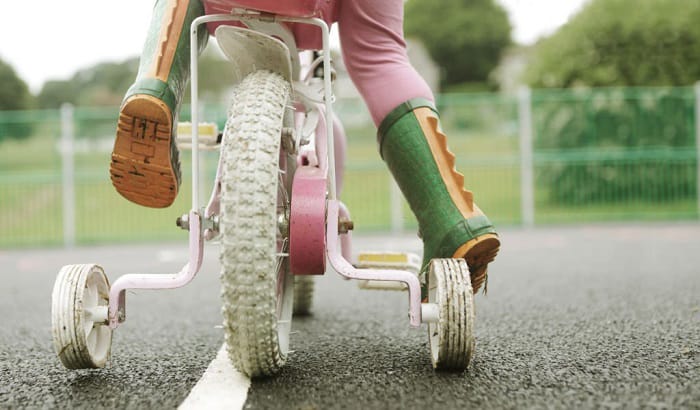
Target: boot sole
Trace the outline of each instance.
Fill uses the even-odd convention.
[[[172,117],[167,106],[156,98],[146,95],[136,95],[127,100],[120,111],[115,142],[110,165],[110,174],[113,185],[121,195],[132,202],[148,207],[161,208],[171,205],[177,196],[179,185],[177,174],[171,159]]]
[[[470,271],[470,276],[474,294],[479,290],[486,280],[488,264],[494,261],[497,254],[500,248],[500,241],[497,235],[493,234],[485,234],[471,240],[460,247],[453,256],[455,258],[465,258]]]

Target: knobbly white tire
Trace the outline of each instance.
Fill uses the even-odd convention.
[[[293,311],[294,315],[302,316],[310,314],[313,301],[314,286],[315,284],[313,275],[296,275],[294,278],[294,309]]]
[[[53,341],[56,353],[63,364],[67,369],[100,368],[104,367],[110,356],[112,339],[112,331],[106,323],[109,295],[109,282],[101,267],[93,264],[65,265],[60,271],[56,279],[52,295],[52,325]]]
[[[291,173],[280,170],[280,158],[287,157],[280,154],[281,134],[286,107],[290,102],[290,85],[280,76],[268,71],[257,71],[245,78],[236,88],[224,133],[222,151],[224,163],[222,181],[220,226],[222,234],[221,240],[222,290],[224,326],[228,354],[236,368],[251,377],[271,375],[279,371],[285,362],[288,354],[293,304],[293,276],[289,270],[288,255],[288,234],[280,222],[288,208],[288,192]]]
[[[469,270],[466,263],[463,259],[433,259],[430,264],[428,274],[428,302],[438,304],[439,318],[438,322],[428,324],[429,340],[432,364],[436,370],[463,371],[468,367],[475,350],[474,329],[474,302]]]

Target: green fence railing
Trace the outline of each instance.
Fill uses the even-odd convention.
[[[442,95],[438,99],[443,128],[450,137],[450,147],[457,157],[458,170],[465,174],[467,188],[473,191],[477,202],[497,225],[507,225],[639,220],[695,220],[699,218],[697,92],[694,88],[641,88],[637,89],[565,90],[537,90],[519,95],[483,94]],[[189,209],[190,197],[189,155],[183,154],[183,182],[180,196],[171,208],[156,210],[139,207],[121,198],[109,184],[108,165],[118,108],[76,108],[68,118],[58,110],[0,112],[0,247],[122,242],[184,239],[186,234],[175,227],[174,219]],[[350,208],[358,231],[415,229],[416,223],[378,155],[373,126],[360,100],[340,100],[336,106],[348,134],[348,155],[342,199]],[[225,120],[225,106],[207,106],[202,117],[222,124]],[[218,158],[214,152],[203,156],[207,184],[211,183]],[[65,162],[70,161],[75,176],[71,181],[72,190],[66,190]],[[72,134],[71,152],[66,151],[65,133]]]

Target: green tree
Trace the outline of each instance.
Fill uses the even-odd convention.
[[[71,81],[61,80],[50,80],[45,82],[40,92],[37,97],[37,103],[40,108],[59,108],[64,103],[68,103],[75,104],[80,90],[79,86]]]
[[[554,34],[538,44],[526,74],[526,80],[532,87],[548,87],[565,88],[570,87],[686,85],[696,82],[700,76],[700,2],[683,0],[592,0],[585,8]]]
[[[64,103],[70,103],[80,106],[110,106],[119,105],[126,91],[135,78],[138,62],[135,57],[121,62],[104,62],[78,71],[68,80],[52,80],[45,83],[37,97],[39,108],[58,108]]]
[[[33,104],[33,98],[26,83],[21,79],[10,65],[0,59],[0,111],[6,111],[23,110],[31,108]],[[33,129],[32,124],[18,119],[13,116],[4,118],[4,121],[0,122],[0,142],[5,139],[10,138],[24,138],[30,135]]]
[[[30,108],[32,104],[32,98],[27,85],[17,74],[13,68],[7,63],[0,59],[0,110],[22,110]]]
[[[225,94],[231,90],[233,83],[234,73],[232,72],[230,64],[219,50],[212,38],[207,48],[202,53],[198,61],[199,84],[199,97],[201,101],[211,103],[223,103],[228,104],[230,101],[230,95]],[[185,91],[183,102],[188,104],[190,100],[190,87],[188,86]]]
[[[507,14],[503,8],[493,0],[409,0],[405,6],[405,36],[416,38],[422,41],[433,59],[443,68],[442,86],[448,86],[463,83],[486,83],[489,75],[499,62],[503,50],[511,44],[511,27]]]
[[[69,80],[52,80],[45,83],[37,97],[39,107],[55,109],[67,102],[79,106],[119,106],[126,92],[135,80],[138,68],[138,58],[132,58],[121,62],[104,62],[78,71]],[[227,62],[210,45],[199,59],[199,76],[200,94],[204,100],[221,101],[221,95],[231,84],[233,75]],[[185,101],[189,100],[189,87],[186,91]]]

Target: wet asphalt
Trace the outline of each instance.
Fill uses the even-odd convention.
[[[491,268],[487,295],[477,296],[477,354],[466,373],[435,373],[430,366],[426,328],[408,328],[406,294],[363,290],[331,273],[318,278],[313,316],[295,320],[291,359],[278,377],[253,381],[245,409],[318,409],[609,408],[700,409],[700,224],[694,222],[502,230],[502,252]],[[0,408],[175,408],[182,402],[221,346],[217,248],[208,246],[203,270],[190,286],[177,290],[130,293],[127,297],[127,321],[114,334],[112,361],[107,369],[72,371],[64,370],[52,350],[50,326],[50,297],[54,278],[62,264],[96,262],[102,264],[111,280],[126,272],[173,272],[185,262],[186,248],[179,243],[39,250],[0,250]],[[419,250],[419,241],[410,236],[368,236],[355,240],[355,249]]]

